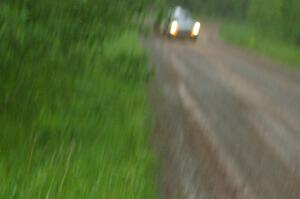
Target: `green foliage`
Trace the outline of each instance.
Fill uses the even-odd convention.
[[[146,97],[147,73],[145,56],[136,32],[137,27],[132,20],[132,16],[138,16],[142,10],[145,1],[71,0],[5,0],[0,2],[0,124],[0,198],[154,198],[155,190],[153,170],[155,161],[147,143],[150,129],[145,125],[149,118]]]
[[[225,23],[221,29],[221,37],[226,41],[243,46],[244,47],[258,51],[260,54],[270,56],[275,59],[285,64],[297,67],[300,67],[300,58],[299,56],[300,52],[300,48],[292,43],[288,43],[275,37],[270,37],[265,35],[258,31],[256,27],[252,27],[247,24],[235,23]]]
[[[144,67],[144,59],[139,59],[145,57],[142,48],[136,40],[138,38],[138,34],[135,32],[125,32],[118,38],[113,38],[110,40],[105,41],[103,45],[105,50],[103,53],[106,60],[110,62],[109,66],[105,69],[110,73],[112,73],[129,82],[134,82],[143,80],[147,79],[147,72]],[[119,67],[123,65],[133,66],[135,67]],[[115,59],[116,56],[119,59]]]
[[[282,8],[283,16],[283,23],[284,37],[293,41],[297,43],[296,44],[300,45],[300,1],[296,0],[285,0],[287,1],[283,1],[283,10]]]
[[[266,35],[275,35],[281,37],[283,40],[292,41],[299,44],[300,38],[300,2],[297,0],[252,0],[249,10],[248,18],[251,23],[261,32]]]
[[[249,19],[253,24],[257,26],[258,29],[265,33],[267,30],[267,34],[272,34],[272,32],[276,34],[281,34],[281,32],[279,32],[283,29],[281,27],[283,22],[283,18],[281,10],[282,8],[282,0],[252,0],[251,5],[249,9]],[[269,6],[272,5],[271,7]]]

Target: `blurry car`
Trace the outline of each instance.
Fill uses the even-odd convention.
[[[200,22],[194,20],[191,14],[188,10],[183,8],[179,6],[175,8],[170,10],[170,11],[166,17],[162,22],[160,28],[161,32],[162,32],[170,37],[174,38],[181,37],[188,38],[196,40],[198,37],[200,30],[200,26],[201,26]]]

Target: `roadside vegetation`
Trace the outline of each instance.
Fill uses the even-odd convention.
[[[275,60],[277,60],[284,64],[294,67],[300,67],[300,47],[294,44],[293,42],[287,41],[282,38],[270,35],[267,36],[262,34],[259,30],[252,26],[248,24],[228,22],[223,22],[221,29],[220,34],[223,40],[250,49],[257,51],[259,54],[272,57]]]
[[[128,2],[124,1],[89,0],[76,1],[72,0],[35,0],[31,1],[5,0],[0,2],[0,172],[0,198],[119,198],[156,198],[156,181],[155,176],[156,160],[149,147],[150,117],[146,96],[147,80],[149,76],[146,66],[146,56],[139,40],[138,27],[133,19],[141,14],[145,2],[141,1]]]
[[[300,11],[300,1],[296,0],[252,0],[249,4],[246,11],[246,15],[244,19],[238,23],[225,23],[221,29],[221,35],[224,40],[240,45],[247,48],[255,50],[261,54],[270,56],[275,59],[280,61],[285,64],[293,66],[300,67]]]
[[[192,9],[194,13],[199,13],[203,16],[207,16],[222,22],[224,22],[221,28],[221,37],[226,41],[252,49],[262,54],[270,56],[288,65],[300,67],[300,61],[299,57],[300,47],[300,0],[186,0],[185,4]],[[174,3],[181,3],[181,0],[173,0]]]

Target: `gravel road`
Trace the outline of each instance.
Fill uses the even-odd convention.
[[[274,63],[266,58],[260,57],[250,52],[225,44],[218,39],[218,25],[204,25],[205,30],[197,43],[180,40],[170,40],[156,36],[149,37],[145,42],[151,61],[157,72],[157,77],[151,90],[151,97],[152,105],[157,117],[157,126],[154,133],[154,142],[161,159],[161,188],[162,198],[173,199],[241,199],[300,199],[300,72],[294,69]]]

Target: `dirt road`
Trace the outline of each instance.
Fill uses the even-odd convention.
[[[218,28],[214,25],[208,25],[198,44],[186,41],[171,41],[157,37],[151,37],[145,41],[153,64],[157,71],[157,79],[151,93],[153,107],[157,114],[158,125],[155,131],[154,139],[162,161],[161,190],[163,198],[172,199],[209,199],[213,198],[222,199],[248,198],[267,199],[300,199],[300,72],[286,67],[280,66],[246,51],[222,43],[217,36]]]

